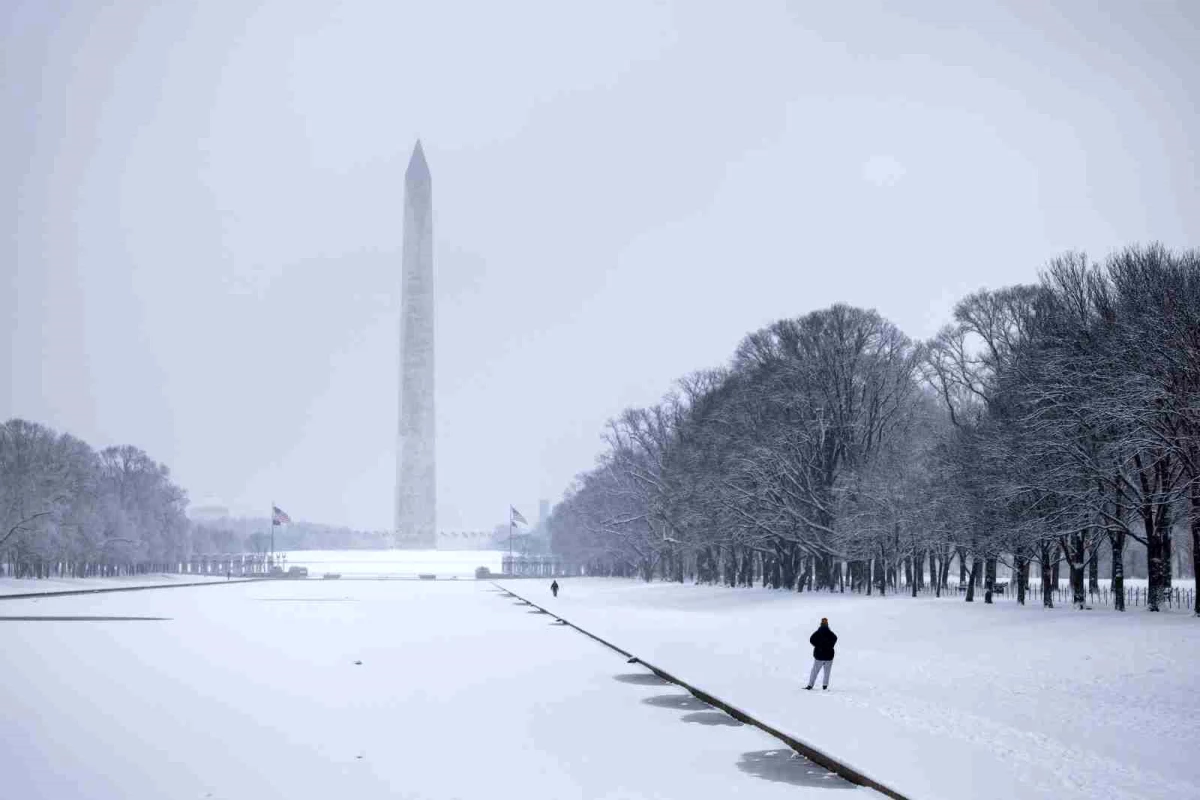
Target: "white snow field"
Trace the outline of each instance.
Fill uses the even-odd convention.
[[[788,592],[586,578],[560,580],[561,594],[552,600],[546,581],[516,580],[500,584],[685,681],[834,756],[897,791],[920,800],[1038,799],[1173,800],[1200,798],[1200,758],[1195,754],[1200,722],[1200,621],[1187,612],[1047,610],[1006,601],[992,606],[949,599]],[[813,658],[808,638],[824,615],[839,637],[829,692],[803,690]]]
[[[479,581],[309,580],[0,601],[4,653],[0,668],[0,796],[7,798],[72,798],[140,800],[171,798],[466,798],[765,798],[878,797],[789,754],[774,738],[703,706],[677,687],[660,685],[648,671]],[[21,617],[164,617],[160,620],[25,620]]]

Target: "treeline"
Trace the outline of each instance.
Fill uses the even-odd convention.
[[[29,421],[13,419],[0,425],[0,575],[23,577],[114,575],[144,572],[175,572],[195,556],[268,552],[271,540],[269,519],[226,518],[208,521],[192,521],[186,516],[187,493],[171,480],[169,469],[133,446],[110,447],[97,451],[78,438]],[[275,528],[275,550],[377,548],[390,546],[389,535],[302,522]]]
[[[759,580],[775,588],[884,591],[893,586],[946,588],[954,564],[971,602],[978,584],[990,603],[1000,567],[1013,575],[1018,601],[1025,603],[1031,569],[1040,572],[1043,604],[1051,606],[1060,568],[1068,574],[1075,604],[1086,603],[1085,580],[1095,586],[1102,551],[1119,599],[1130,546],[1145,548],[1150,609],[1157,611],[1174,579],[1171,556],[1189,549],[1193,577],[1200,569],[1200,253],[1170,251],[1156,245],[1126,249],[1098,265],[1075,253],[1051,261],[1037,284],[975,293],[956,304],[953,321],[928,342],[914,341],[876,312],[840,305],[776,323],[745,338],[727,366],[686,377],[659,405],[622,412],[605,430],[606,448],[593,469],[580,475],[550,518],[554,550],[596,573],[743,585]]]
[[[6,574],[17,576],[73,575],[82,576],[133,571],[165,570],[190,554],[192,528],[185,515],[186,493],[171,481],[168,469],[134,446],[117,446],[97,451],[81,440],[29,421],[13,419],[0,425],[0,564]]]

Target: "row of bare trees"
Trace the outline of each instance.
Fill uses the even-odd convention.
[[[6,573],[18,576],[40,576],[51,573],[72,575],[105,574],[111,565],[167,565],[189,555],[191,528],[185,515],[186,493],[171,481],[168,469],[133,446],[108,447],[98,452],[80,439],[25,420],[13,419],[0,425],[0,562]]]
[[[1184,543],[1192,554],[1193,577],[1200,569],[1200,254],[1174,253],[1156,245],[1126,249],[1098,265],[1074,253],[1050,262],[1038,284],[974,293],[956,305],[953,321],[928,342],[915,342],[875,312],[841,305],[776,323],[745,338],[728,366],[686,377],[659,405],[626,411],[607,425],[605,449],[594,468],[580,475],[550,518],[554,549],[597,573],[745,585],[758,580],[774,588],[878,591],[948,587],[953,564],[971,602],[978,584],[990,603],[1000,568],[1012,575],[1019,602],[1025,603],[1031,568],[1040,569],[1043,604],[1051,605],[1060,566],[1067,571],[1077,606],[1086,603],[1085,574],[1094,588],[1102,550],[1111,565],[1112,588],[1120,599],[1127,547],[1146,548],[1150,610],[1157,610],[1172,582],[1171,554]],[[1175,541],[1183,522],[1190,542]]]
[[[80,439],[27,420],[12,419],[0,425],[0,575],[26,577],[111,575],[137,571],[174,572],[195,557],[267,552],[273,543],[277,550],[387,548],[392,542],[391,531],[370,532],[300,521],[276,528],[273,541],[271,518],[217,517],[194,522],[186,516],[187,496],[171,479],[169,470],[136,447],[120,446],[96,451]]]

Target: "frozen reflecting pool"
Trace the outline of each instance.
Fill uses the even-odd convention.
[[[488,584],[469,581],[307,581],[269,582],[2,601],[6,640],[0,696],[6,745],[0,752],[6,796],[30,799],[72,797],[133,800],[168,798],[478,798],[799,797],[825,795],[833,781],[797,786],[776,781],[773,770],[746,770],[742,754],[778,748],[777,741],[750,727],[687,724],[687,713],[709,708],[686,694],[666,700],[660,680],[628,679],[624,659],[569,628],[551,625],[511,603],[499,602]],[[128,625],[126,619],[161,617]]]

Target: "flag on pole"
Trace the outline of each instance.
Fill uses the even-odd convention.
[[[278,507],[273,505],[273,511],[272,526],[278,526],[284,524],[290,524],[292,521],[288,514]]]
[[[520,512],[510,505],[510,513],[511,521],[520,523],[526,525],[528,525],[527,521]]]

